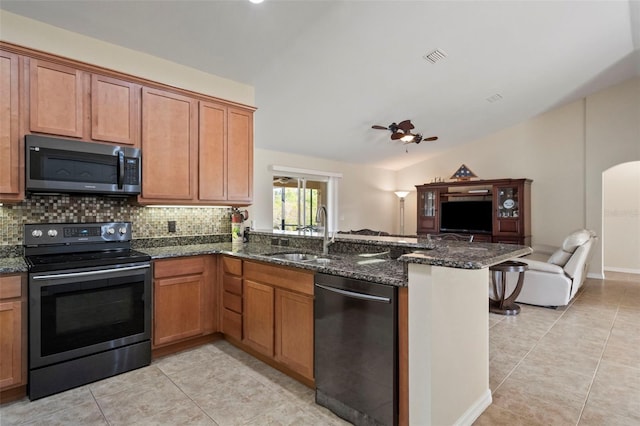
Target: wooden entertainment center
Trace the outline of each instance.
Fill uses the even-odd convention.
[[[421,235],[451,232],[474,235],[473,241],[515,244],[531,246],[531,211],[530,204],[532,179],[522,179],[504,179],[446,182],[417,185],[417,234]]]

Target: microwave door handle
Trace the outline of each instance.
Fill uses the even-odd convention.
[[[123,189],[125,174],[125,158],[123,150],[119,150],[118,153],[118,178],[117,185],[118,189]]]

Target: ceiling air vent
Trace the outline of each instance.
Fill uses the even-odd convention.
[[[434,64],[439,61],[445,58],[446,58],[447,54],[442,50],[437,49],[433,51],[424,55],[423,58],[428,61]]]
[[[486,97],[487,102],[492,103],[502,100],[503,97],[499,94],[498,95],[497,93],[493,95],[487,98]]]

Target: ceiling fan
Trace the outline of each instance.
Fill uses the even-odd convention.
[[[439,138],[435,136],[424,138],[421,133],[410,133],[415,127],[410,120],[405,120],[399,123],[392,122],[389,126],[372,125],[372,129],[386,130],[391,131],[391,140],[399,140],[403,141],[405,145],[411,143],[418,144],[423,141],[434,141]]]

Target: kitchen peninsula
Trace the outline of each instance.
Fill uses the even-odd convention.
[[[441,242],[434,248],[415,238],[371,237],[338,234],[330,248],[329,261],[325,263],[297,261],[273,256],[274,253],[320,253],[322,239],[319,234],[251,231],[248,244],[236,245],[226,242],[210,242],[190,241],[184,244],[174,241],[170,247],[157,244],[141,247],[134,244],[134,248],[149,254],[155,262],[164,259],[216,255],[292,268],[309,273],[320,272],[395,286],[399,288],[400,424],[470,424],[491,402],[488,375],[488,266],[531,253],[530,247],[502,244],[454,242]],[[0,259],[0,273],[25,272],[13,260]]]
[[[330,261],[326,263],[294,261],[279,257],[271,257],[272,253],[320,252],[322,240],[320,234],[306,232],[254,231],[249,240],[253,242],[221,251],[241,258],[257,260],[351,278],[376,282],[399,287],[400,424],[438,425],[443,424],[471,424],[491,403],[488,372],[489,366],[488,306],[489,266],[532,253],[530,247],[517,245],[442,241],[431,247],[423,239],[401,237],[375,237],[338,234],[330,248]],[[150,249],[149,253],[154,257],[170,256],[177,249],[182,255],[208,253],[206,245]]]

